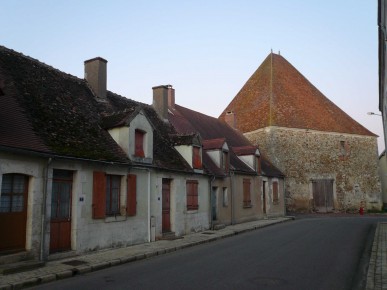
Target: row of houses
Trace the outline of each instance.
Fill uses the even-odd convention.
[[[123,97],[107,90],[106,73],[107,61],[99,57],[84,61],[85,79],[75,77],[8,48],[0,46],[0,253],[9,255],[22,252],[42,261],[64,253],[70,254],[150,242],[158,239],[171,238],[237,223],[285,215],[284,175],[242,133],[234,129],[226,122],[175,104],[175,92],[171,84],[153,87],[153,105],[148,105]]]

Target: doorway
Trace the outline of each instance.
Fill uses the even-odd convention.
[[[172,231],[171,230],[170,215],[170,188],[171,180],[169,179],[162,179],[162,231],[163,233]]]
[[[313,193],[313,197],[314,209],[319,212],[329,212],[333,211],[334,206],[333,205],[333,180],[331,179],[321,179],[319,180],[314,180],[312,181]]]
[[[53,169],[53,176],[52,190],[51,203],[51,209],[50,232],[50,253],[65,251],[71,250],[71,205],[72,193],[73,171],[65,170],[61,170]]]
[[[262,190],[262,204],[263,214],[266,214],[266,186],[267,182],[265,181],[263,181]]]
[[[215,221],[217,220],[217,194],[218,188],[216,187],[212,187],[211,198],[211,202],[212,216],[212,220]]]
[[[13,252],[25,250],[26,234],[27,209],[28,187],[28,176],[21,174],[4,174],[2,177],[2,181],[0,201],[0,231],[1,235],[0,242],[0,251],[9,251]]]

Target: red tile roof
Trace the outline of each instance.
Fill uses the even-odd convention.
[[[205,140],[202,141],[203,149],[206,150],[218,149],[222,149],[223,145],[226,141],[226,139],[224,138],[219,138],[215,139],[211,139]]]
[[[355,134],[361,135],[376,136],[349,116],[326,97],[295,68],[284,58],[280,55],[271,53],[264,61],[254,73],[223,112],[219,118],[223,120],[226,112],[233,111],[236,115],[236,126],[242,132],[249,132],[269,126],[276,126],[292,128],[309,129],[321,131]]]

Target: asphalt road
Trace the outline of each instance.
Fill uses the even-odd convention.
[[[149,259],[123,265],[44,285],[35,289],[151,289],[281,289],[310,290],[362,289],[364,285],[370,249],[377,220],[387,220],[373,217],[358,216],[356,217],[325,217],[301,218],[294,221],[265,228],[211,243],[205,244]]]

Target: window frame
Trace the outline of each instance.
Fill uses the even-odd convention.
[[[199,208],[199,202],[198,185],[198,181],[196,180],[186,180],[186,196],[187,210],[198,210]]]
[[[28,186],[29,176],[24,174],[16,173],[9,173],[7,174],[3,174],[2,178],[2,182],[0,200],[0,204],[1,206],[1,199],[6,196],[10,198],[9,202],[9,206],[3,210],[3,206],[2,208],[0,205],[0,214],[19,213],[26,211],[27,202]],[[23,188],[22,192],[16,192],[14,187],[18,187],[22,184],[15,186],[15,178],[16,176],[21,177],[23,177]],[[6,193],[4,191],[4,177],[6,176],[10,176],[11,178],[11,183],[10,192]],[[18,210],[13,209],[13,202],[16,196],[22,197],[22,207]]]

